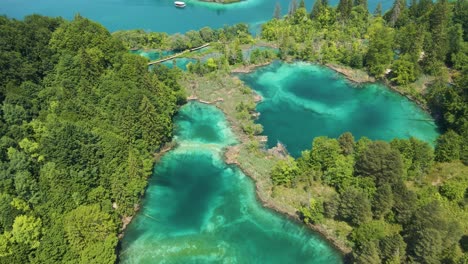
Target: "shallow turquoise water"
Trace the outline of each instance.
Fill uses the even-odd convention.
[[[209,3],[203,3],[196,0],[186,0],[188,6],[182,10],[174,7],[173,0],[65,0],[0,0],[0,13],[15,18],[20,19],[27,15],[34,13],[51,16],[61,16],[71,20],[75,14],[79,13],[83,16],[99,22],[111,31],[126,29],[141,29],[169,33],[184,32],[194,29],[199,29],[205,26],[217,28],[238,23],[248,23],[255,31],[259,30],[259,25],[271,19],[273,15],[276,2],[281,4],[283,14],[287,13],[290,0],[280,0],[276,1],[266,0],[248,0],[229,5],[224,5]],[[369,0],[369,10],[373,11],[380,0]],[[381,0],[384,9],[390,8],[394,0]],[[306,7],[311,10],[314,0],[306,0]],[[330,3],[336,5],[339,0],[331,0]]]
[[[236,143],[222,113],[214,107],[196,103],[190,103],[181,109],[176,120],[176,139],[179,143],[178,147],[164,156],[156,167],[145,196],[142,209],[129,226],[124,237],[120,254],[121,263],[318,263],[342,263],[340,255],[320,238],[303,227],[261,207],[256,199],[253,182],[236,167],[226,165],[223,160],[222,148]]]
[[[438,135],[437,128],[429,114],[420,109],[417,105],[396,93],[379,84],[369,84],[358,87],[354,87],[350,82],[328,68],[308,63],[300,62],[290,64],[276,62],[250,74],[240,75],[241,79],[264,97],[264,101],[258,105],[257,109],[261,114],[258,121],[264,128],[264,134],[268,136],[268,146],[274,146],[279,141],[285,144],[290,153],[294,156],[299,156],[301,151],[311,147],[311,143],[314,137],[321,136],[337,137],[344,132],[349,131],[354,135],[356,139],[365,136],[375,140],[390,140],[394,138],[408,138],[412,136],[433,144]]]

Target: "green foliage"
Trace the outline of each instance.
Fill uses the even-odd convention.
[[[172,138],[172,119],[178,104],[185,102],[185,91],[177,82],[178,71],[156,67],[152,73],[148,71],[145,59],[128,53],[120,41],[114,38],[104,27],[79,16],[72,21],[32,16],[22,21],[0,18],[0,30],[11,43],[5,43],[0,49],[2,71],[0,75],[1,106],[0,130],[2,134],[0,141],[0,263],[114,263],[116,259],[117,232],[120,225],[115,219],[135,214],[134,207],[142,195],[152,168],[152,153]]]
[[[324,215],[323,216],[324,211],[323,204],[322,202],[315,199],[311,198],[309,204],[309,205],[302,206],[299,208],[299,212],[301,215],[302,220],[306,223],[311,223],[315,224],[320,223],[323,221]]]
[[[342,153],[345,155],[350,155],[354,153],[355,144],[355,140],[353,136],[350,132],[344,132],[338,139],[338,141],[342,150]]]
[[[461,138],[458,134],[451,130],[448,130],[445,134],[438,136],[437,143],[435,151],[435,160],[442,162],[447,162],[460,159],[461,142]]]
[[[404,168],[404,173],[407,179],[411,179],[412,180],[417,179],[426,174],[433,165],[434,157],[434,152],[431,146],[427,143],[412,137],[408,140],[404,139],[395,139],[390,142],[391,148],[398,150],[401,154],[402,159]]]
[[[40,243],[40,238],[42,231],[42,223],[41,219],[30,216],[24,215],[20,215],[15,218],[12,229],[11,233],[12,235],[12,239],[17,243],[23,243],[28,245],[32,249],[39,247]]]
[[[383,220],[378,221],[374,220],[360,225],[360,226],[354,229],[350,235],[351,239],[355,244],[360,245],[366,244],[372,241],[377,241],[382,239],[390,235],[395,232],[394,228]]]
[[[357,189],[351,187],[344,191],[341,195],[339,210],[338,216],[342,219],[350,223],[355,226],[357,226],[371,220],[372,215],[371,208],[371,204],[367,196]]]
[[[272,182],[276,185],[283,185],[289,187],[291,187],[294,179],[297,175],[298,173],[298,167],[296,161],[290,157],[278,161],[272,169],[271,176]]]
[[[358,263],[380,264],[381,262],[379,255],[378,247],[377,246],[375,242],[371,241],[370,242],[364,243],[358,247],[357,247],[353,253],[353,262]]]
[[[384,184],[388,184],[392,185],[402,180],[403,166],[400,153],[398,151],[391,149],[388,143],[381,141],[375,141],[369,145],[369,146],[362,154],[356,164],[355,169],[355,173],[363,177],[372,177],[375,181],[376,185],[380,186]]]
[[[435,263],[460,263],[462,256],[458,242],[462,236],[462,220],[465,213],[463,208],[466,197],[467,185],[466,180],[459,175],[445,180],[437,190],[424,176],[433,174],[434,152],[429,144],[414,138],[406,139],[395,139],[388,143],[380,141],[372,141],[364,137],[356,143],[351,134],[345,133],[337,140],[321,137],[315,138],[312,150],[303,151],[302,156],[297,159],[299,174],[308,176],[297,180],[307,181],[308,186],[318,186],[319,190],[326,190],[324,184],[335,188],[336,193],[320,196],[320,200],[313,199],[310,205],[303,205],[297,210],[304,222],[336,225],[338,221],[344,221],[352,226],[347,238],[353,246],[352,260],[357,263],[404,263],[409,260],[424,263],[428,261]],[[426,187],[417,188],[411,181]],[[407,185],[412,186],[410,190]]]
[[[393,78],[391,78],[392,81],[399,85],[407,85],[415,81],[417,76],[416,77],[416,72],[414,63],[404,58],[403,58],[396,60],[393,64],[392,68]]]
[[[331,186],[336,187],[339,191],[344,190],[353,184],[353,172],[354,160],[352,156],[348,156],[338,155],[334,161],[334,163],[324,174],[324,182]]]
[[[394,201],[393,200],[393,194],[390,185],[386,184],[381,186],[380,186],[377,190],[373,198],[372,203],[372,209],[374,216],[375,219],[380,219],[386,216],[391,210],[393,206]]]
[[[455,180],[450,180],[446,182],[440,187],[439,191],[441,195],[452,201],[460,202],[464,199],[465,195],[467,192],[468,184],[467,179],[453,179]]]
[[[91,245],[104,243],[108,244],[107,240],[112,237],[116,237],[115,233],[116,225],[109,214],[101,211],[100,206],[96,204],[92,205],[80,206],[67,214],[64,219],[64,231],[65,229],[67,239],[72,249],[78,253]],[[112,249],[115,245],[109,245]]]
[[[406,239],[408,246],[408,252],[410,257],[419,262],[424,261],[430,263],[438,263],[440,255],[444,249],[449,248],[457,243],[462,234],[462,231],[459,225],[455,220],[449,219],[445,216],[445,213],[439,202],[435,201],[423,206],[416,211],[409,225],[406,230],[409,234]]]
[[[311,166],[322,171],[326,171],[334,165],[337,158],[341,154],[341,149],[339,143],[336,139],[331,139],[327,137],[321,136],[323,137],[318,137],[314,138],[312,145],[312,150],[310,154],[310,158]]]
[[[404,242],[403,237],[399,234],[394,234],[385,237],[379,240],[380,255],[383,263],[404,263],[405,259],[406,243]]]
[[[393,59],[393,54],[392,47],[394,36],[394,31],[392,28],[385,26],[383,20],[376,19],[372,25],[368,28],[369,34],[369,46],[368,51],[366,57],[366,64],[369,68],[369,72],[373,75],[377,77],[383,77],[390,65]]]

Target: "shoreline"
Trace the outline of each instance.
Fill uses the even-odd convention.
[[[376,80],[374,77],[369,76],[366,72],[362,71],[362,73],[366,75],[358,76],[357,77],[356,72],[362,70],[357,69],[349,68],[345,66],[340,66],[342,65],[328,63],[328,64],[323,65],[329,68],[343,76],[347,80],[356,84],[375,83],[380,83],[382,84],[392,91],[393,91],[406,98],[420,107],[422,110],[431,115],[431,111],[430,110],[425,103],[402,91],[398,89],[398,86],[395,86],[389,83],[387,79],[383,81]]]
[[[234,165],[238,167],[244,174],[252,180],[255,186],[255,194],[256,198],[265,209],[272,211],[277,214],[289,220],[294,222],[299,225],[302,225],[308,228],[316,235],[323,239],[340,254],[344,259],[347,254],[352,253],[352,250],[344,245],[338,240],[327,232],[323,227],[316,225],[304,222],[300,219],[298,215],[281,209],[281,208],[263,196],[261,191],[262,191],[258,184],[258,179],[250,174],[242,166],[236,159],[232,162],[228,162],[226,155],[231,147],[228,147],[225,152],[225,161],[227,165]],[[239,147],[242,144],[237,145],[232,147]]]
[[[262,67],[267,66],[274,62],[276,60],[274,60],[266,62],[257,64],[253,64],[245,66],[241,66],[233,69],[229,72],[232,74],[246,74],[251,73],[257,69],[258,68]]]

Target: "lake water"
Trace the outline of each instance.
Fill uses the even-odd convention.
[[[256,199],[253,182],[236,167],[226,165],[223,159],[223,148],[236,143],[222,112],[214,107],[198,103],[189,103],[183,107],[176,118],[176,139],[179,144],[175,149],[165,155],[156,167],[145,196],[141,210],[129,226],[124,237],[120,254],[120,263],[282,263],[300,263],[327,264],[342,263],[341,257],[329,244],[306,228],[262,207]]]
[[[35,13],[51,16],[61,16],[71,20],[75,14],[79,13],[83,16],[99,22],[111,31],[127,29],[141,29],[169,33],[184,32],[194,29],[199,29],[206,26],[217,28],[238,23],[248,23],[252,28],[254,32],[258,32],[259,26],[272,18],[276,2],[280,3],[283,15],[287,13],[290,0],[248,0],[233,4],[227,5],[200,2],[196,0],[186,0],[187,7],[183,9],[174,8],[174,0],[52,0],[0,0],[0,13],[14,18],[21,19],[27,15]],[[390,8],[394,1],[388,0],[369,0],[369,10],[372,12],[380,1],[385,9]],[[309,12],[315,0],[305,0],[306,6]],[[336,5],[339,0],[330,0],[331,4]]]
[[[390,140],[394,138],[408,138],[412,136],[433,144],[438,135],[437,128],[431,117],[414,103],[400,95],[379,84],[368,84],[356,87],[337,73],[325,67],[304,62],[288,63],[276,62],[252,73],[239,76],[243,81],[264,97],[263,103],[258,104],[257,109],[261,114],[257,122],[264,126],[264,134],[268,136],[268,147],[275,146],[278,141],[282,142],[293,156],[299,156],[302,150],[310,148],[313,138],[319,136],[336,137],[349,130],[358,140],[362,135],[374,140]]]

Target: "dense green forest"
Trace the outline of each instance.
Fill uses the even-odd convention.
[[[350,260],[354,263],[466,263],[468,259],[467,242],[468,218],[466,190],[468,185],[467,168],[457,161],[448,165],[456,170],[448,175],[443,175],[434,164],[443,151],[439,147],[435,152],[430,145],[414,138],[406,139],[395,139],[389,143],[381,141],[372,141],[364,137],[356,141],[350,133],[345,133],[337,139],[318,137],[314,139],[311,150],[304,151],[301,157],[295,160],[290,158],[279,161],[272,170],[271,179],[276,186],[286,188],[322,189],[322,193],[312,193],[309,204],[303,204],[299,209],[300,218],[307,223],[319,224],[326,222],[335,225],[336,232],[348,233],[346,238],[353,251]]]
[[[184,102],[186,95],[176,81],[174,71],[159,67],[154,74],[148,71],[145,59],[132,54],[102,26],[79,16],[70,22],[59,18],[50,18],[34,15],[19,21],[0,17],[0,155],[0,263],[115,263],[118,235],[122,226],[122,218],[133,215],[152,171],[153,161],[152,154],[171,138],[173,117],[179,104]]]

